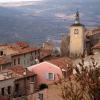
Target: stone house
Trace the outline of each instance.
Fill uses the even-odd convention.
[[[5,64],[4,68],[6,65],[7,63],[8,65],[7,61],[8,63],[8,57],[10,61],[10,65],[13,66],[17,65],[21,65],[25,67],[31,66],[32,65],[36,63],[36,59],[40,59],[40,49],[38,48],[29,46],[27,43],[21,42],[17,42],[17,43],[2,45],[0,45],[0,58],[4,59],[3,60],[4,65]],[[3,66],[1,66],[2,68],[3,70]],[[2,65],[1,63],[0,65]]]
[[[28,67],[36,63],[36,59],[40,59],[40,49],[34,48],[28,48],[24,49],[18,53],[14,54],[11,55],[12,62],[12,66],[19,65],[21,65],[25,67]]]
[[[51,84],[53,85],[49,85],[48,88],[40,91],[38,91],[33,94],[26,96],[15,98],[12,100],[22,100],[24,97],[24,100],[64,100],[61,96],[61,91],[60,87],[57,86],[57,85]]]
[[[0,57],[0,71],[4,69],[9,68],[11,65],[11,59],[10,59],[7,57]]]
[[[8,97],[10,100],[12,100],[12,98],[19,97],[26,95],[28,95],[35,92],[36,79],[36,75],[30,72],[26,69],[20,66],[15,66],[17,67],[14,67],[4,70],[0,72],[0,95]]]

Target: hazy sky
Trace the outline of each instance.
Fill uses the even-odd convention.
[[[0,2],[13,2],[24,1],[44,1],[42,0],[0,0]]]
[[[0,2],[13,2],[26,1],[44,1],[42,0],[0,0]],[[87,1],[92,2],[96,2],[100,1],[100,0],[69,0],[67,1],[74,2],[89,2]]]

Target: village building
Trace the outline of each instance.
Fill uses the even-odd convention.
[[[33,94],[25,96],[23,98],[26,100],[25,98],[27,98],[27,100],[64,100],[61,95],[61,88],[59,86],[52,84],[54,85],[49,85],[47,89],[45,89],[38,91]],[[12,99],[14,100],[22,100],[22,97],[19,97],[17,98]]]
[[[17,65],[21,65],[25,67],[32,66],[30,65],[36,64],[36,59],[39,60],[40,58],[40,49],[38,48],[29,46],[27,43],[23,42],[17,42],[17,43],[2,45],[0,45],[0,56],[1,54],[0,58],[1,60],[0,65],[0,69],[6,69],[4,68]]]
[[[92,45],[93,46],[97,44],[99,41],[100,43],[100,27],[96,27],[98,28],[87,29],[86,33],[85,33],[87,37],[89,37],[91,41]]]
[[[0,71],[4,69],[6,69],[10,67],[11,67],[12,63],[11,65],[11,59],[9,57],[3,56],[5,57],[0,57]]]
[[[38,87],[42,84],[44,83],[48,85],[49,84],[53,84],[55,82],[59,81],[59,79],[61,79],[63,77],[61,69],[57,66],[53,64],[46,61],[45,61],[43,62],[42,62],[38,64],[28,67],[28,70],[36,74],[37,76],[37,87]]]
[[[47,60],[53,57],[52,55],[52,51],[51,50],[43,49],[44,48],[40,49],[40,62]]]
[[[0,95],[3,96],[7,97],[8,99],[5,100],[13,100],[13,98],[22,97],[26,95],[28,95],[34,93],[36,89],[35,87],[36,83],[36,76],[35,74],[30,72],[25,68],[24,68],[21,66],[18,66],[14,67],[4,70],[0,72]]]

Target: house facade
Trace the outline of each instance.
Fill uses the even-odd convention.
[[[55,58],[47,61],[57,66],[61,69],[64,79],[65,78],[69,77],[72,73],[73,62],[70,58],[66,57],[58,57],[60,58]]]
[[[38,48],[29,46],[27,43],[21,42],[17,42],[17,43],[2,45],[0,45],[0,59],[4,60],[3,61],[3,64],[0,64],[1,69],[5,69],[6,64],[9,64],[7,63],[9,58],[10,63],[10,66],[8,67],[19,65],[23,65],[21,66],[27,67],[32,65],[36,63],[37,63],[36,60],[37,58],[39,61],[40,57],[40,49]]]
[[[36,80],[36,75],[30,72],[24,68],[20,66],[18,66],[4,70],[0,72],[0,95],[4,96],[9,98],[9,100],[14,100],[11,98],[15,98],[20,97],[34,93],[36,89],[35,90]]]
[[[25,67],[28,67],[35,64],[36,63],[36,59],[38,59],[39,61],[40,57],[40,49],[38,49],[30,48],[31,49],[28,48],[19,53],[11,55],[12,62],[12,66],[19,65],[21,65]]]
[[[37,87],[38,87],[43,83],[47,84],[51,84],[55,82],[59,81],[59,79],[61,79],[63,75],[62,76],[62,72],[61,69],[57,66],[51,63],[45,61],[45,62],[40,63],[32,66],[28,67],[28,70],[36,74],[37,76]]]

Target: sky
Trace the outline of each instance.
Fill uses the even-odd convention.
[[[59,41],[61,38],[62,33],[66,34],[69,30],[69,26],[73,23],[74,23],[75,15],[75,13],[77,10],[78,9],[80,13],[80,19],[83,24],[87,27],[93,27],[100,26],[100,5],[100,0],[0,0],[0,38],[0,42],[4,42],[4,43],[9,41],[10,42],[18,40],[23,40],[38,43],[42,44],[42,41],[50,39],[54,39]],[[5,4],[1,3],[2,2],[13,2],[15,1],[19,2],[20,1],[34,1],[32,2],[28,2],[22,3],[24,2],[18,3],[14,3],[8,4],[10,3]],[[35,1],[41,1],[39,2],[33,2]],[[80,2],[82,3],[79,3]],[[9,37],[6,37],[7,36]]]
[[[3,3],[8,2],[13,2],[26,1],[45,1],[43,0],[0,0],[0,3],[5,2]],[[87,1],[92,2],[99,2],[100,0],[68,0],[69,3],[69,1],[72,2],[89,2]]]
[[[0,0],[0,2],[14,2],[25,1],[44,1],[42,0]]]

